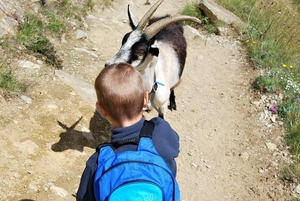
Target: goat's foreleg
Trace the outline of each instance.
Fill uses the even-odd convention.
[[[172,89],[170,95],[169,99],[170,105],[169,104],[168,109],[170,109],[172,112],[172,110],[176,110],[176,105],[175,98],[174,89]]]
[[[168,101],[170,94],[170,90],[168,86],[164,85],[159,85],[156,90],[152,97],[150,99],[153,109],[154,108],[157,110],[158,114],[159,117],[164,118],[165,113],[167,112],[168,106]]]
[[[167,104],[169,103],[167,102],[166,102],[158,108],[158,116],[164,119],[164,117],[166,113],[168,108]]]

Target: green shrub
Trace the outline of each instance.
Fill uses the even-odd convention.
[[[49,26],[42,21],[36,16],[31,14],[27,14],[24,23],[21,24],[18,32],[16,35],[18,41],[24,45],[29,52],[30,53],[36,54],[36,56],[39,56],[46,59],[45,60],[46,62],[54,66],[59,69],[63,68],[62,67],[62,62],[56,55],[53,44],[45,37],[45,30],[46,30],[53,26]],[[57,29],[54,30],[57,31]]]
[[[26,90],[24,86],[18,81],[17,80],[13,74],[12,75],[12,70],[6,67],[2,64],[0,62],[0,88],[2,88],[7,91],[16,92],[23,92]]]

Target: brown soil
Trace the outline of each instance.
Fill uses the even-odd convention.
[[[185,26],[185,34],[188,44],[188,55],[181,85],[175,90],[177,105],[177,111],[168,111],[166,119],[180,136],[180,155],[177,160],[178,164],[178,181],[180,185],[183,201],[214,200],[273,200],[291,200],[293,187],[284,184],[279,173],[280,169],[290,161],[287,149],[282,141],[283,128],[277,124],[266,124],[259,116],[265,109],[264,105],[256,105],[252,103],[260,100],[260,95],[253,92],[250,85],[256,74],[249,65],[246,54],[239,41],[239,37],[231,27],[225,27],[221,36],[208,35]],[[0,160],[1,181],[0,186],[0,200],[20,200],[24,199],[41,200],[73,200],[87,159],[94,151],[96,145],[109,139],[110,129],[108,122],[100,117],[95,109],[77,89],[68,85],[55,75],[54,69],[42,64],[40,69],[24,68],[16,67],[19,58],[11,62],[18,71],[19,77],[29,86],[25,95],[9,99],[0,98],[0,143],[1,147]],[[135,4],[130,7],[139,19],[149,7],[144,0],[123,1],[116,0],[111,7],[96,10],[86,18],[86,28],[80,28],[78,24],[74,26],[74,30],[65,35],[66,43],[53,41],[63,62],[63,71],[91,86],[107,60],[111,58],[119,49],[123,35],[129,31],[126,9],[128,3]],[[185,4],[185,0],[165,0],[155,14],[175,14]],[[76,29],[84,29],[88,34],[87,39],[76,39]],[[157,112],[145,113],[146,118],[157,116]],[[94,54],[79,51],[75,48],[84,48]],[[35,58],[27,56],[26,60],[37,63]]]

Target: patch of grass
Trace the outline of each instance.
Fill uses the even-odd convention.
[[[16,92],[25,92],[26,88],[16,79],[12,72],[12,70],[4,66],[4,64],[0,62],[0,88],[2,88],[7,91]]]
[[[264,75],[260,75],[262,76],[257,77],[253,83],[253,88],[260,91],[264,93],[268,92],[269,93],[274,93],[276,90],[275,86],[275,81],[272,77]]]
[[[298,0],[292,0],[293,2],[298,8],[300,11],[300,1]]]
[[[20,54],[21,50],[22,49],[20,44],[17,43],[14,36],[10,36],[12,37],[6,37],[0,38],[0,49],[1,47],[4,54],[2,55],[0,55],[0,60],[5,61],[6,61],[8,57],[14,57]]]
[[[111,3],[112,0],[103,0],[102,3],[103,6],[106,7],[111,6],[112,5],[112,1]],[[147,3],[147,2],[146,1],[146,3]]]
[[[60,38],[61,34],[69,30],[68,24],[70,20],[79,22],[79,26],[83,26],[83,22],[82,17],[87,15],[90,10],[94,9],[96,5],[93,0],[84,0],[77,4],[72,0],[59,0],[48,2],[47,7],[41,6],[38,12],[30,13],[31,10],[25,14],[25,19],[23,23],[21,23],[15,37],[0,38],[0,45],[4,54],[0,55],[0,60],[5,61],[17,56],[27,54],[32,55],[44,61],[57,69],[62,69],[62,62],[56,53],[54,45],[50,41],[50,39]],[[6,65],[1,65],[1,70],[0,74],[1,78],[1,83],[0,87],[6,90],[17,91],[23,91],[23,89],[14,77],[12,71]],[[12,84],[3,84],[3,82],[8,83]],[[110,2],[110,0],[106,0],[104,1]]]
[[[282,168],[282,170],[280,172],[283,179],[287,181],[295,182],[297,182],[293,180],[298,177],[293,173],[298,172],[300,172],[300,167],[298,163],[293,163],[295,164],[292,164],[286,167]]]
[[[287,143],[290,147],[290,151],[293,156],[293,163],[281,169],[281,174],[284,180],[291,181],[297,183],[300,181],[300,100],[288,99],[288,100],[278,107],[278,114],[279,116],[284,118],[285,119],[285,123],[287,130],[287,134],[285,137],[285,139]]]
[[[299,100],[297,101],[291,101],[286,103],[285,106],[286,113],[285,115],[286,119],[285,122],[288,133],[285,137],[286,140],[290,147],[291,151],[291,152],[295,157],[300,159],[300,133],[300,107]],[[297,175],[300,177],[300,170]]]
[[[77,20],[81,21],[81,16],[82,16],[84,12],[83,9],[81,11],[80,7],[77,6],[72,4],[70,0],[61,0],[63,1],[58,1],[54,2],[52,6],[55,11],[55,13],[56,11],[58,16],[62,16],[68,19],[69,18],[73,18]]]
[[[189,3],[188,2],[180,12],[180,14],[190,16],[196,17],[202,21],[202,25],[200,25],[196,23],[187,21],[183,23],[183,24],[192,26],[197,28],[197,27],[201,26],[202,27],[210,34],[214,33],[215,34],[219,34],[219,32],[218,27],[224,23],[220,21],[211,21],[201,13],[198,5],[199,3],[195,1],[196,2]]]
[[[89,11],[94,10],[94,9],[96,6],[95,2],[92,0],[81,0],[79,4],[75,4],[70,0],[64,0],[60,1],[56,1],[52,2],[51,6],[51,13],[54,11],[57,16],[60,16],[61,19],[69,19],[74,19],[80,23],[81,28],[83,25],[82,17],[88,15]],[[67,21],[65,20],[66,22],[67,24]]]
[[[66,31],[66,26],[59,18],[55,16],[55,14],[47,10],[44,10],[43,13],[47,18],[48,23],[45,24],[45,29],[49,30],[51,33],[55,33],[60,34]]]
[[[93,10],[95,6],[95,4],[92,0],[88,0],[87,3],[87,8],[91,10]]]
[[[0,40],[0,46],[2,46],[4,48],[8,48],[9,46],[9,41],[4,39],[4,38]]]
[[[45,37],[45,30],[49,30],[50,29],[55,32],[58,30],[57,27],[49,25],[46,24],[40,19],[36,16],[31,14],[27,14],[24,22],[20,25],[20,29],[16,35],[17,40],[25,46],[28,51],[31,51],[28,53],[34,54],[39,57],[45,58],[45,61],[50,64],[54,66],[58,69],[62,69],[62,62],[58,57],[55,52],[53,44]],[[55,29],[52,28],[55,27]]]

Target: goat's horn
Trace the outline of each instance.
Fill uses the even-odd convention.
[[[130,25],[132,28],[133,29],[138,25],[138,21],[133,14],[130,9],[130,5],[128,5],[128,10],[127,11],[130,23]]]
[[[147,12],[140,21],[137,26],[137,29],[142,30],[145,28],[150,18],[157,9],[159,6],[163,1],[164,0],[158,0]]]
[[[160,31],[164,28],[173,23],[181,21],[192,21],[201,24],[201,20],[197,19],[199,18],[188,16],[181,15],[179,16],[171,16],[160,20],[154,23],[147,27],[145,31],[145,34],[149,40],[150,39],[153,37]]]

